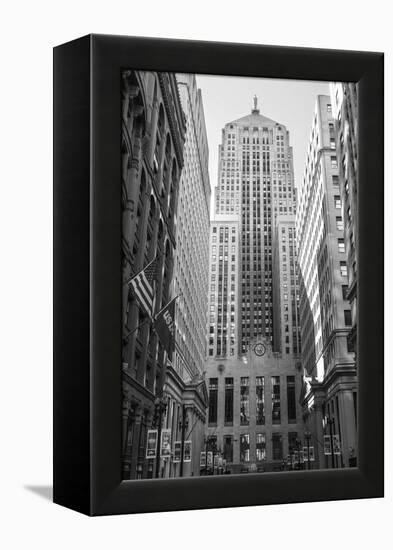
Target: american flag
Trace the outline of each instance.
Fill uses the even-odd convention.
[[[156,258],[151,262],[140,272],[129,281],[138,300],[145,310],[150,317],[152,314],[154,300],[153,281],[157,275],[158,265],[157,258]]]

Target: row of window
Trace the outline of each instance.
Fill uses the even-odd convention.
[[[229,463],[237,462],[246,463],[253,461],[258,462],[271,459],[274,460],[283,460],[283,435],[277,432],[272,434],[271,441],[268,442],[265,433],[256,433],[255,455],[251,457],[250,440],[250,434],[241,434],[239,437],[239,453],[238,457],[234,457],[234,435],[223,435],[222,456]],[[288,451],[289,455],[299,447],[299,442],[297,438],[297,432],[288,432]],[[214,452],[219,449],[217,440],[217,436],[210,436],[208,441],[207,450]]]
[[[251,415],[249,377],[240,377],[240,400],[239,417],[240,425],[249,425]],[[265,425],[265,377],[258,375],[255,379],[256,386],[255,391],[255,412],[256,424],[261,425]],[[271,415],[273,424],[281,424],[281,393],[280,376],[272,376],[270,380],[271,384]],[[224,395],[224,425],[232,425],[234,421],[234,381],[233,377],[225,378]],[[218,418],[218,378],[209,378],[209,407],[208,420],[209,424],[217,424]],[[288,423],[296,423],[296,407],[295,376],[286,376],[287,402],[287,415]]]

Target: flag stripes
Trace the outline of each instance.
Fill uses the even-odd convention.
[[[148,315],[152,317],[154,298],[153,281],[156,277],[157,273],[157,259],[154,259],[150,264],[134,277],[130,281],[129,283],[132,287],[135,295],[142,306]]]

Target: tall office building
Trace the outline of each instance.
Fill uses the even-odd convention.
[[[348,276],[348,286],[347,297],[351,305],[352,323],[352,328],[348,337],[350,345],[356,355],[357,303],[357,259],[358,249],[357,245],[358,231],[357,209],[358,165],[357,143],[358,137],[358,108],[357,87],[356,83],[331,83],[332,114],[334,118],[337,141],[336,146],[340,180],[340,189],[343,205],[344,239],[347,256]]]
[[[301,352],[301,342],[299,320],[299,293],[295,219],[295,214],[287,214],[277,216],[274,226],[272,243],[273,265],[273,349],[286,355],[298,356]]]
[[[272,248],[273,230],[276,217],[295,213],[295,197],[292,150],[289,140],[289,134],[285,126],[260,114],[255,96],[253,109],[250,114],[226,124],[222,132],[222,142],[219,148],[219,166],[218,183],[215,197],[217,214],[238,214],[241,237],[239,261],[239,287],[241,319],[239,326],[239,353],[245,353],[252,340],[263,334],[273,343],[273,271]]]
[[[174,254],[174,266],[171,293],[172,297],[178,296],[175,302],[175,346],[171,359],[167,362],[165,391],[167,399],[163,428],[169,430],[172,450],[172,456],[163,462],[161,477],[173,477],[199,475],[199,471],[207,404],[207,393],[203,374],[206,351],[206,298],[208,286],[210,201],[211,193],[208,170],[208,147],[201,91],[197,87],[195,75],[178,73],[176,77],[181,103],[186,121],[186,130],[183,154],[184,163],[180,178],[178,198],[175,220],[176,226],[176,246]],[[185,440],[191,442],[189,460],[183,461],[174,453],[175,443],[181,448]]]
[[[251,114],[226,124],[222,132],[222,142],[219,148],[219,165],[218,182],[215,192],[215,215],[211,223],[210,243],[208,353],[206,372],[209,394],[209,413],[206,434],[206,451],[214,453],[230,472],[273,470],[283,468],[283,460],[303,443],[301,415],[298,399],[301,387],[301,376],[298,355],[300,348],[298,331],[295,232],[294,216],[296,203],[291,149],[288,132],[285,126],[260,114],[255,97]]]
[[[186,117],[187,129],[184,150],[184,166],[180,177],[176,230],[176,242],[173,289],[173,296],[181,295],[176,302],[176,348],[173,360],[176,370],[186,381],[203,372],[206,349],[205,329],[206,325],[206,296],[208,285],[209,253],[210,201],[211,192],[208,169],[208,147],[201,91],[197,87],[195,75],[189,74],[176,74],[182,107]]]
[[[210,256],[209,279],[210,283],[209,292],[209,312],[208,357],[216,356],[221,357],[238,355],[238,342],[239,332],[238,328],[239,310],[239,252],[240,235],[239,230],[239,220],[237,215],[230,215],[216,214],[210,225]]]
[[[123,477],[127,479],[198,475],[207,405],[207,393],[203,372],[206,344],[205,338],[209,251],[210,186],[208,174],[208,149],[201,94],[192,75],[138,71],[123,71],[123,117],[122,134],[123,174],[123,377]],[[177,295],[175,316],[175,349],[170,349],[167,338],[160,334],[152,320]],[[156,267],[151,281],[154,297],[149,312],[146,307],[146,290],[142,300],[129,281],[155,259]]]
[[[357,384],[353,353],[351,353],[347,338],[351,330],[351,309],[347,298],[348,284],[348,275],[346,246],[344,236],[343,207],[340,190],[340,180],[336,144],[336,135],[330,96],[319,95],[317,99],[312,124],[304,175],[300,188],[296,220],[300,291],[300,316],[302,351],[302,363],[304,370],[304,385],[302,393],[302,405],[308,428],[311,432],[316,449],[317,458],[321,467],[347,467],[356,455],[356,399]],[[339,437],[342,454],[324,455],[322,444],[325,435],[333,441],[333,436]]]
[[[148,313],[141,305],[128,281],[156,258],[158,263],[155,290],[154,310],[150,314],[156,313],[169,301],[172,281],[174,250],[176,246],[175,233],[176,208],[180,174],[183,164],[183,151],[186,128],[186,121],[181,106],[176,80],[174,74],[127,70],[123,72],[122,101],[122,205],[123,299],[123,367],[122,379],[123,395],[123,479],[153,477],[155,473],[153,461],[146,459],[147,432],[158,423],[156,399],[163,394],[166,378],[166,352],[153,329]]]

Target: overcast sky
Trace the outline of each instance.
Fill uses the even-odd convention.
[[[221,131],[225,124],[250,113],[253,105],[253,97],[257,94],[260,113],[286,126],[290,134],[290,143],[293,148],[295,185],[299,186],[303,172],[311,124],[315,106],[315,101],[318,94],[329,94],[329,86],[327,82],[239,77],[197,75],[197,84],[202,93],[209,147],[209,170],[212,193],[217,181],[218,167],[218,146],[221,141]]]

